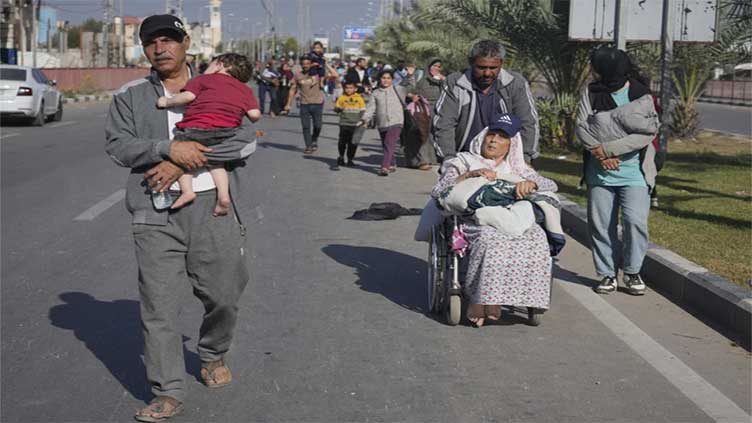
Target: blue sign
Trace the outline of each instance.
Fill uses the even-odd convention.
[[[374,35],[374,27],[344,26],[343,29],[343,40],[346,41],[357,42],[361,42],[365,39]]]

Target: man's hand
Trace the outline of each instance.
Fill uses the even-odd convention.
[[[620,160],[617,158],[608,158],[610,159],[601,160],[600,163],[601,167],[606,170],[619,170],[620,164]]]
[[[169,161],[162,161],[154,167],[147,171],[144,175],[150,188],[156,192],[161,192],[168,188],[173,183],[179,179],[184,173],[182,168]]]
[[[212,149],[194,141],[172,141],[170,145],[170,161],[187,170],[192,170],[204,166],[209,162],[204,154],[212,151]]]
[[[599,145],[595,147],[588,150],[593,156],[599,160],[604,160],[608,158],[602,145]]]
[[[537,191],[537,183],[530,181],[523,181],[516,184],[515,189],[517,199],[522,199],[531,193]]]

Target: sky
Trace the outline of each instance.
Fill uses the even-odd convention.
[[[328,34],[335,46],[341,43],[342,25],[374,25],[379,13],[380,0],[305,0],[310,6],[311,32],[318,34]],[[221,8],[224,38],[240,38],[250,37],[253,33],[258,34],[264,29],[265,13],[260,0],[223,0]],[[103,0],[42,0],[43,4],[57,8],[58,19],[67,20],[74,24],[80,23],[90,17],[102,20],[104,11]],[[283,32],[296,36],[298,32],[297,23],[297,0],[266,0],[274,4],[277,32]],[[156,13],[164,13],[164,0],[114,0],[115,15],[119,15],[119,5],[123,4],[123,14],[127,16],[146,16]],[[184,0],[184,13],[188,21],[209,21],[208,0]]]

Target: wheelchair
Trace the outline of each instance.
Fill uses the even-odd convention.
[[[451,216],[444,219],[442,223],[432,227],[429,242],[429,247],[427,265],[427,305],[429,311],[442,317],[448,325],[455,326],[459,324],[462,318],[463,290],[461,279],[463,275],[462,268],[466,268],[466,261],[451,249],[452,235],[460,223],[457,216]],[[537,326],[541,325],[542,315],[546,310],[532,307],[526,307],[528,325]],[[549,287],[549,297],[551,291]]]

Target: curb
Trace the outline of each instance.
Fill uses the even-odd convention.
[[[663,247],[650,243],[641,273],[647,284],[690,313],[710,319],[724,335],[749,351],[752,346],[752,293]],[[589,248],[589,238],[587,224],[587,211],[583,208],[559,193],[562,205],[561,219],[565,231],[576,240]]]
[[[105,100],[110,100],[112,96],[111,94],[100,94],[98,95],[81,95],[74,97],[63,98],[63,104],[74,103],[85,102]]]
[[[697,101],[699,102],[708,103],[730,105],[741,106],[752,107],[752,101],[744,100],[727,99],[723,98],[713,97],[699,97]]]

